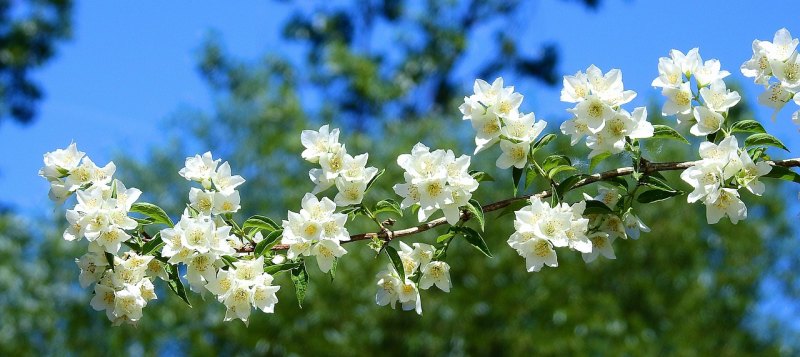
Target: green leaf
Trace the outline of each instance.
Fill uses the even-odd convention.
[[[669,126],[663,125],[653,125],[654,129],[654,133],[651,139],[668,139],[680,141],[685,143],[690,144],[688,140],[675,130]]]
[[[485,219],[483,210],[481,204],[477,200],[471,199],[466,206],[467,210],[468,210],[472,217],[475,217],[478,221],[482,232],[485,225]]]
[[[745,133],[766,133],[766,132],[762,125],[758,122],[754,120],[742,120],[733,124],[731,128],[731,132],[734,133],[738,132]]]
[[[115,257],[112,253],[106,252],[104,254],[109,267],[114,271],[115,269],[114,259]]]
[[[546,157],[542,165],[542,169],[546,172],[548,172],[557,167],[564,165],[571,166],[571,160],[567,156],[563,155],[552,155],[550,156]]]
[[[369,191],[369,190],[377,179],[382,175],[385,173],[385,169],[380,169],[377,173],[368,183],[366,187],[365,192]]]
[[[243,223],[242,228],[243,230],[252,229],[254,233],[260,230],[265,230],[271,232],[276,230],[280,228],[278,224],[271,219],[267,217],[258,215],[254,215],[249,218]]]
[[[458,229],[463,235],[467,242],[469,243],[488,257],[493,257],[485,241],[480,233],[471,228],[467,227],[459,227]]]
[[[152,252],[156,251],[162,247],[165,243],[164,242],[159,231],[151,240],[145,243],[142,247],[141,254],[144,255],[153,255]]]
[[[404,265],[398,253],[394,247],[387,245],[384,250],[389,258],[396,271],[400,277],[401,281],[405,281],[405,276]]]
[[[140,213],[149,217],[153,219],[155,223],[159,223],[167,225],[170,227],[174,227],[173,223],[169,217],[163,209],[153,204],[144,202],[134,203],[131,207],[130,212]]]
[[[338,258],[334,257],[332,264],[332,265],[329,271],[331,282],[335,279],[337,267],[338,265]]]
[[[789,152],[788,148],[778,139],[771,135],[763,133],[755,134],[748,137],[745,141],[745,147],[758,146],[770,146],[777,147]]]
[[[613,214],[613,210],[607,206],[607,205],[600,201],[594,200],[586,200],[586,207],[583,214]]]
[[[308,285],[309,276],[308,276],[304,262],[299,264],[299,265],[291,270],[291,279],[294,285],[299,308],[302,308],[302,304],[304,300]]]
[[[479,182],[490,181],[494,181],[494,178],[486,172],[473,170],[469,172],[471,176],[477,180]]]
[[[178,296],[190,307],[192,306],[189,300],[184,286],[180,278],[177,265],[173,264],[167,264],[167,270],[169,279],[168,281],[168,285],[173,292]]]
[[[376,203],[373,213],[376,214],[385,212],[394,213],[401,217],[403,216],[402,210],[398,202],[392,199],[385,199]]]
[[[637,196],[637,201],[641,203],[649,203],[656,202],[668,199],[682,194],[682,191],[666,191],[658,189],[654,189],[643,192]]]
[[[446,241],[455,235],[455,233],[451,231],[448,231],[448,232],[438,237],[437,236],[436,243],[441,243]]]
[[[513,195],[516,196],[517,194],[517,190],[519,183],[524,171],[523,169],[512,167],[512,177],[514,186]]]
[[[282,235],[283,231],[282,229],[270,232],[261,242],[257,243],[254,249],[254,254],[256,258],[263,255],[273,247],[278,244]]]
[[[537,175],[536,170],[533,169],[531,165],[527,165],[525,169],[525,182],[524,187],[527,189],[532,183],[536,177]]]
[[[576,174],[568,177],[562,181],[557,186],[557,191],[558,196],[563,198],[564,194],[574,187],[574,185],[583,179],[590,176],[583,174]]]
[[[601,162],[606,159],[610,157],[612,155],[609,153],[602,153],[595,156],[590,159],[590,163],[589,170],[591,171]]]
[[[267,266],[264,268],[264,272],[273,275],[279,272],[291,270],[300,266],[302,264],[299,262],[289,262],[291,263],[286,263]]]
[[[788,168],[780,166],[773,166],[770,172],[762,177],[766,177],[778,179],[800,183],[800,174],[793,171]]]
[[[610,184],[626,192],[628,191],[628,183],[626,179],[620,176],[616,176],[618,177],[613,177],[607,178],[602,180],[602,182]]]
[[[578,171],[576,170],[578,169],[573,166],[563,165],[554,168],[548,172],[548,177],[553,178],[558,174],[562,172],[573,171]]]
[[[650,175],[646,175],[638,182],[643,185],[659,190],[671,192],[677,191],[669,185],[666,181],[656,177]]]
[[[556,135],[551,133],[544,136],[537,141],[532,147],[532,151],[534,151],[548,144],[557,137],[556,136]]]

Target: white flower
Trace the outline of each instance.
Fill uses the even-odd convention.
[[[383,270],[377,274],[377,282],[376,303],[381,306],[390,305],[394,309],[400,293],[402,282],[397,274],[390,264],[387,269]]]
[[[340,244],[337,240],[322,239],[316,244],[315,244],[311,250],[311,255],[316,256],[319,267],[323,273],[327,273],[332,267],[334,260],[347,253],[347,252]]]
[[[211,180],[214,175],[218,165],[221,160],[214,160],[212,156],[211,152],[205,152],[202,156],[198,155],[186,158],[184,168],[180,169],[179,174],[187,180],[200,182],[204,188],[209,189],[211,186]]]
[[[216,214],[231,213],[237,212],[240,208],[240,195],[238,191],[233,190],[229,191],[215,192],[214,195],[212,213]]]
[[[199,212],[208,215],[210,215],[214,206],[214,200],[215,194],[211,191],[206,191],[193,187],[190,189],[189,196],[190,206],[195,209]]]
[[[502,153],[498,158],[496,162],[496,166],[501,169],[507,169],[513,166],[520,169],[526,166],[528,154],[532,143],[528,141],[524,141],[517,143],[504,140],[500,142],[500,146]]]
[[[777,83],[769,86],[766,91],[758,96],[758,103],[774,109],[772,119],[774,120],[778,113],[792,98],[794,94],[783,87],[781,83]]]
[[[87,157],[85,157],[77,168],[73,169],[65,179],[65,186],[71,191],[77,190],[83,186],[90,183],[93,185],[107,185],[110,181],[116,169],[115,163],[110,162],[105,166],[101,168],[97,166]]]
[[[414,243],[413,246],[414,248],[411,255],[415,261],[419,263],[419,266],[423,267],[432,261],[435,251],[435,249],[431,245],[423,243]]]
[[[278,301],[276,294],[280,287],[271,285],[273,280],[272,276],[266,273],[262,273],[256,281],[254,285],[253,298],[253,306],[259,309],[266,313],[274,313],[274,308]]]
[[[502,134],[511,139],[519,141],[533,141],[539,136],[544,129],[547,123],[544,120],[536,121],[534,113],[523,114],[519,113],[517,115],[506,117],[504,124],[505,124],[501,130]]]
[[[687,199],[687,203],[693,203],[719,190],[723,181],[723,173],[721,168],[714,163],[702,162],[682,171],[680,178],[693,187],[693,191],[688,194]]]
[[[690,129],[690,133],[696,136],[705,136],[716,132],[720,130],[725,119],[721,114],[704,106],[699,106],[693,108],[693,114],[696,122]]]
[[[724,174],[724,179],[728,179],[737,173],[741,168],[742,164],[739,157],[739,149],[737,140],[735,136],[730,136],[721,140],[719,144],[714,144],[710,142],[701,142],[699,150],[700,157],[704,159],[707,163],[715,165],[722,169]]]
[[[563,77],[563,87],[561,91],[561,95],[560,100],[564,102],[575,103],[583,101],[590,92],[590,89],[587,75],[581,71],[579,71],[574,75],[570,76],[568,75]]]
[[[308,130],[303,130],[301,133],[301,143],[306,149],[301,153],[302,158],[310,162],[315,163],[319,162],[321,156],[330,152],[338,151],[340,144],[338,143],[339,129],[329,130],[329,125],[323,125],[318,131]]]
[[[114,314],[119,320],[114,322],[116,323],[124,321],[129,322],[137,322],[142,316],[142,310],[146,303],[145,299],[141,295],[141,289],[135,285],[126,284],[124,288],[115,293],[114,306]]]
[[[332,148],[330,152],[323,154],[319,157],[319,163],[326,177],[326,179],[331,180],[335,179],[344,168],[344,160],[347,155],[346,148],[343,144],[335,148]]]
[[[705,61],[703,65],[698,66],[693,73],[696,79],[699,86],[703,87],[714,82],[719,81],[726,77],[730,75],[730,72],[724,70],[720,70],[721,66],[719,61],[715,59]]]
[[[449,292],[452,285],[451,283],[449,271],[450,267],[447,263],[440,261],[434,261],[425,265],[422,270],[422,275],[419,282],[419,289],[427,289],[434,285],[435,285],[444,292]]]
[[[105,271],[108,264],[106,257],[104,255],[93,252],[88,252],[75,261],[81,270],[79,278],[79,282],[82,288],[85,288],[94,283],[98,282]]]
[[[691,112],[693,95],[689,86],[690,82],[685,82],[676,87],[666,87],[662,90],[662,94],[668,99],[662,109],[662,115],[687,114]]]
[[[606,121],[610,119],[616,114],[612,107],[600,98],[594,95],[589,95],[587,99],[577,104],[576,107],[567,110],[587,125],[589,132],[596,133],[603,129]]]
[[[422,314],[422,309],[420,296],[419,291],[415,283],[407,277],[404,281],[399,284],[398,296],[398,300],[401,304],[402,309],[405,311],[414,310],[420,315]]]
[[[344,177],[340,177],[335,180],[338,192],[334,198],[334,201],[337,206],[345,206],[357,204],[362,202],[368,181],[360,180],[350,181],[343,178]]]
[[[658,66],[659,76],[650,84],[654,87],[660,87],[664,88],[669,87],[679,87],[683,82],[683,73],[681,67],[670,58],[664,57],[660,57]]]
[[[770,66],[766,48],[767,41],[754,40],[752,45],[753,55],[751,59],[743,63],[740,68],[743,75],[747,77],[755,77],[755,83],[767,86],[769,85],[769,80],[772,74],[771,66]]]
[[[49,180],[57,180],[74,169],[78,167],[82,158],[86,155],[84,152],[78,151],[77,147],[75,143],[71,143],[66,149],[60,149],[44,154],[43,162],[45,166],[39,170],[39,175],[48,179]]]
[[[759,178],[769,173],[772,168],[767,162],[763,161],[756,163],[754,163],[752,159],[746,152],[742,152],[740,156],[740,160],[742,164],[742,168],[737,178],[738,182],[752,193],[759,196],[763,194],[765,187],[763,183],[759,181]]]
[[[763,45],[767,56],[770,62],[775,61],[783,61],[789,58],[794,52],[800,42],[797,38],[793,39],[789,31],[785,28],[781,28],[774,36],[772,43],[764,41]]]
[[[600,255],[601,255],[608,259],[616,259],[612,244],[614,240],[614,236],[610,237],[608,233],[602,232],[594,232],[589,235],[589,238],[592,243],[593,247],[592,251],[588,253],[583,253],[582,256],[585,262],[589,263],[595,260]]]
[[[724,82],[720,80],[712,82],[709,87],[701,88],[699,92],[701,97],[708,108],[714,111],[721,113],[727,112],[732,107],[736,105],[741,99],[738,92],[728,90]]]
[[[614,107],[622,105],[627,103],[634,99],[637,94],[633,91],[626,91],[623,89],[622,74],[619,69],[611,69],[605,75],[597,66],[591,65],[586,72],[588,81],[590,85],[592,94],[598,97],[610,106]]]
[[[224,321],[229,321],[235,319],[239,319],[247,324],[250,316],[253,297],[253,289],[246,285],[237,283],[233,285],[222,302],[227,308]]]
[[[486,111],[486,114],[480,115],[472,114],[471,124],[476,132],[475,142],[476,144],[476,148],[473,154],[476,154],[492,146],[499,141],[501,133],[501,121],[494,113]]]
[[[622,220],[625,227],[625,231],[627,236],[635,240],[640,237],[640,232],[650,232],[650,228],[646,225],[635,215],[634,215],[630,210],[623,215]]]
[[[680,67],[682,72],[688,77],[689,76],[696,71],[697,67],[701,65],[702,61],[699,52],[699,48],[693,48],[685,54],[678,50],[674,49],[670,51],[670,55],[676,65]]]
[[[771,61],[770,63],[774,76],[781,81],[781,86],[794,90],[800,90],[800,60],[796,51],[789,58],[784,61]]]
[[[707,220],[708,224],[716,224],[723,217],[727,215],[730,219],[731,223],[735,224],[747,217],[747,210],[745,205],[739,197],[738,191],[728,188],[722,188],[706,198],[705,203],[707,210]]]
[[[524,257],[526,261],[526,268],[528,272],[539,272],[543,266],[558,267],[557,257],[552,245],[548,240],[534,236],[529,239],[516,244],[514,247],[520,255]]]
[[[239,175],[231,176],[231,170],[230,166],[228,162],[223,162],[216,171],[212,178],[214,185],[218,191],[228,193],[234,190],[246,181]]]

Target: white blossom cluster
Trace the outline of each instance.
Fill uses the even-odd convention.
[[[154,260],[154,256],[142,255],[129,251],[124,254],[122,258],[114,256],[114,270],[108,266],[102,253],[91,252],[83,256],[78,262],[81,267],[81,284],[84,288],[89,285],[84,282],[97,283],[94,287],[94,296],[90,303],[93,309],[106,312],[108,318],[116,325],[124,323],[137,323],[142,316],[142,311],[148,302],[157,298],[152,280],[156,275],[166,279],[166,273],[158,261]]]
[[[231,169],[227,162],[220,164],[220,159],[215,160],[209,151],[201,155],[187,158],[179,174],[188,180],[198,182],[203,186],[203,190],[191,187],[189,196],[190,204],[175,226],[161,230],[161,237],[165,244],[161,252],[170,264],[184,264],[186,268],[186,278],[192,290],[199,293],[209,290],[227,309],[225,321],[238,318],[247,324],[252,305],[266,312],[272,312],[277,301],[273,294],[279,287],[270,285],[273,277],[263,272],[263,258],[234,261],[232,266],[225,259],[234,260],[238,249],[244,246],[242,239],[231,233],[232,227],[225,222],[223,217],[240,210],[240,196],[236,188],[246,181],[240,176],[231,174]],[[260,232],[254,238],[254,243],[262,239]]]
[[[703,62],[697,47],[685,53],[674,49],[670,51],[670,57],[660,57],[658,67],[659,75],[652,83],[653,87],[662,87],[662,93],[667,99],[662,110],[663,115],[676,115],[679,123],[690,127],[690,134],[697,136],[704,136],[715,133],[721,129],[728,114],[729,109],[738,103],[741,98],[738,92],[727,89],[724,78],[730,75],[729,71],[722,70],[719,60],[713,59]],[[695,94],[691,83],[693,77],[699,92]],[[694,105],[696,101],[700,105]]]
[[[449,272],[450,266],[444,261],[433,260],[435,252],[434,248],[430,245],[422,243],[413,243],[413,248],[405,243],[400,241],[401,249],[398,253],[403,265],[405,280],[403,280],[391,264],[377,275],[377,284],[376,303],[381,306],[390,305],[394,309],[398,301],[404,311],[415,310],[418,314],[422,314],[422,309],[419,289],[426,290],[434,285],[445,292],[449,292],[452,285]]]
[[[66,148],[44,154],[44,167],[39,170],[39,175],[47,179],[50,184],[49,198],[56,202],[62,202],[78,190],[87,188],[91,186],[101,186],[110,184],[111,179],[116,169],[114,162],[109,162],[105,167],[98,167],[84,152],[78,151],[76,144],[72,143]]]
[[[299,213],[288,211],[288,220],[282,221],[283,229],[282,244],[288,245],[287,259],[294,259],[301,256],[315,256],[320,270],[324,272],[330,271],[336,259],[348,252],[341,246],[341,242],[349,240],[350,236],[345,226],[347,215],[335,212],[336,204],[326,197],[320,199],[308,192],[303,198],[301,204],[302,208]]]
[[[273,277],[269,274],[264,272],[264,257],[260,255],[257,259],[249,260],[241,260],[234,262],[232,267],[227,270],[219,270],[215,275],[211,277],[205,287],[217,297],[218,301],[224,304],[227,308],[224,320],[240,319],[247,325],[252,306],[266,313],[273,313],[275,305],[278,301],[276,294],[280,287],[272,285]]]
[[[758,179],[771,171],[771,167],[767,162],[761,161],[755,164],[746,151],[739,148],[736,137],[730,136],[724,139],[718,144],[704,142],[700,144],[699,153],[703,160],[682,172],[680,176],[683,180],[693,187],[693,191],[688,194],[687,201],[691,203],[701,201],[706,205],[707,223],[714,224],[727,215],[734,224],[747,217],[747,208],[740,198],[738,188],[744,188],[756,195],[762,195],[765,189],[764,184]]]
[[[600,187],[595,197],[584,194],[585,200],[571,205],[563,203],[553,207],[536,196],[530,198],[530,204],[515,212],[514,232],[506,242],[525,259],[528,272],[539,272],[543,266],[558,267],[557,256],[554,248],[566,247],[581,253],[585,262],[591,262],[601,255],[609,259],[616,259],[612,245],[616,238],[627,239],[638,239],[641,231],[649,233],[650,229],[629,210],[621,218],[616,214],[585,214],[586,201],[599,201],[614,210],[622,196],[613,188]]]
[[[536,122],[534,113],[523,114],[519,110],[523,97],[520,93],[514,92],[514,86],[504,87],[502,77],[495,80],[491,85],[483,80],[477,79],[474,84],[474,94],[464,98],[464,102],[459,108],[463,116],[463,120],[469,120],[476,132],[475,142],[476,146],[475,154],[488,148],[499,142],[502,153],[496,162],[497,167],[504,169],[512,167],[522,168],[526,165],[531,146],[546,126],[546,122],[542,120]]]
[[[219,165],[220,159],[214,160],[210,152],[186,158],[185,165],[178,173],[187,180],[201,183],[203,190],[192,187],[189,194],[190,206],[202,214],[207,216],[237,212],[240,208],[240,193],[235,189],[246,181],[241,176],[237,175],[232,176],[230,166],[227,161]]]
[[[774,109],[773,119],[786,103],[793,99],[796,104],[800,106],[800,60],[798,56],[797,47],[800,40],[793,38],[785,27],[776,32],[772,42],[759,40],[754,40],[752,45],[753,55],[751,59],[742,64],[741,71],[745,76],[755,78],[755,83],[763,85],[767,90],[759,96],[759,102]],[[792,114],[792,121],[800,127],[800,109]]]
[[[403,209],[407,208],[415,204],[419,204],[418,221],[425,222],[435,212],[441,208],[448,223],[452,225],[457,223],[460,218],[460,208],[468,203],[479,184],[477,180],[470,175],[468,171],[471,159],[469,155],[463,155],[457,158],[452,150],[435,150],[431,152],[429,148],[421,143],[417,143],[412,149],[411,154],[403,154],[398,156],[397,163],[404,171],[405,183],[394,185],[393,190],[404,199],[399,206]]]
[[[318,131],[304,130],[301,134],[301,142],[305,149],[301,154],[302,158],[312,163],[318,163],[321,168],[315,168],[309,171],[309,178],[317,185],[313,191],[314,194],[321,192],[335,185],[338,191],[333,201],[339,206],[347,206],[361,203],[368,184],[377,174],[378,169],[374,167],[367,167],[368,152],[354,157],[347,153],[345,145],[339,143],[339,128],[330,130],[328,125],[323,125]]]
[[[653,136],[654,128],[647,120],[647,112],[645,107],[637,107],[631,113],[620,107],[635,98],[636,92],[629,90],[624,90],[621,71],[617,69],[613,69],[604,74],[598,67],[591,65],[585,72],[579,71],[574,75],[564,76],[561,94],[561,102],[576,103],[576,107],[566,110],[576,117],[563,122],[560,128],[563,134],[571,136],[571,144],[574,145],[586,135],[586,144],[591,150],[589,158],[602,154],[615,154],[623,152],[626,148],[626,138],[633,139],[647,138]]]

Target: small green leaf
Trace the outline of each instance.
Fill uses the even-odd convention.
[[[607,205],[600,201],[594,200],[586,200],[586,207],[583,214],[613,214],[613,210],[607,206]]]
[[[524,171],[523,169],[512,167],[512,175],[513,183],[514,191],[513,189],[514,194],[512,195],[516,196],[519,183]]]
[[[595,156],[590,159],[590,163],[589,170],[591,171],[601,162],[606,159],[610,157],[612,155],[609,153],[602,153]]]
[[[533,169],[531,165],[529,165],[525,167],[525,182],[524,187],[527,189],[532,183],[536,177],[537,175],[536,170]]]
[[[669,185],[666,181],[656,177],[649,175],[645,175],[639,182],[643,185],[659,190],[671,192],[677,191]]]
[[[164,242],[159,231],[151,240],[145,243],[142,247],[141,255],[153,255],[152,252],[156,251],[162,247],[165,243]]]
[[[169,217],[163,209],[153,204],[144,202],[134,203],[131,207],[130,212],[133,212],[143,214],[153,219],[155,223],[159,223],[167,225],[170,227],[174,227],[173,223]]]
[[[641,203],[649,203],[656,202],[668,199],[682,194],[684,192],[678,191],[666,191],[659,189],[654,189],[643,192],[637,196],[637,201]]]
[[[334,257],[333,260],[332,265],[329,271],[331,282],[335,279],[337,267],[338,265],[338,258]]]
[[[382,175],[385,173],[385,169],[380,169],[377,173],[368,183],[366,187],[365,192],[369,191],[369,190],[377,179]]]
[[[778,139],[771,135],[763,133],[755,134],[748,137],[745,141],[745,147],[758,146],[770,146],[777,147],[789,152],[788,148]]]
[[[485,241],[480,233],[471,228],[467,227],[461,227],[457,230],[462,233],[465,238],[467,242],[483,253],[486,256],[491,258],[492,255]]]
[[[115,269],[114,259],[115,257],[112,253],[106,252],[104,254],[109,267],[114,271]]]
[[[558,166],[548,171],[548,177],[553,178],[559,173],[563,172],[572,171],[578,171],[576,170],[578,169],[573,166],[565,165],[561,165],[563,166]]]
[[[685,143],[690,144],[688,140],[675,130],[669,126],[663,125],[653,125],[654,129],[654,133],[651,139],[668,139],[680,141]]]
[[[441,243],[446,241],[451,238],[455,235],[455,233],[451,231],[448,231],[448,232],[444,234],[439,236],[436,240],[436,243]]]
[[[620,176],[616,176],[618,177],[610,177],[602,180],[602,182],[610,184],[626,192],[628,191],[628,183],[626,179]]]
[[[273,275],[279,272],[283,271],[287,271],[291,270],[300,266],[302,264],[299,262],[289,262],[291,263],[286,263],[267,266],[264,268],[264,272]]]
[[[485,223],[485,219],[483,210],[481,204],[477,200],[471,199],[466,206],[471,216],[477,219],[479,223],[482,232],[484,229]]]
[[[291,270],[291,279],[294,285],[299,308],[302,308],[302,304],[304,300],[308,285],[309,276],[308,276],[304,262],[299,264],[299,265]]]
[[[564,194],[574,187],[574,185],[583,179],[589,176],[584,174],[576,174],[568,177],[562,181],[557,186],[557,191],[558,196],[563,198]]]
[[[375,208],[373,212],[375,214],[386,212],[390,213],[394,213],[401,217],[403,216],[402,210],[398,202],[392,199],[385,199],[376,203]]]
[[[731,132],[734,133],[738,132],[745,133],[766,133],[766,132],[762,125],[758,122],[754,120],[742,120],[733,124],[731,128]]]
[[[257,243],[254,249],[254,254],[256,258],[263,255],[273,247],[278,244],[282,235],[283,231],[282,229],[270,232],[261,242]]]
[[[168,285],[173,292],[178,296],[190,307],[192,306],[189,300],[184,286],[180,278],[177,265],[173,264],[167,264],[167,270],[169,279],[168,281]]]
[[[540,148],[548,144],[557,137],[556,136],[556,135],[551,133],[544,136],[537,141],[532,147],[532,151],[535,151]]]
[[[271,219],[267,217],[258,215],[254,215],[249,218],[243,223],[242,228],[244,230],[252,229],[254,233],[260,230],[265,230],[269,232],[275,231],[281,227]]]
[[[788,168],[780,166],[773,166],[770,172],[762,177],[766,177],[778,179],[800,183],[800,174],[793,171]]]
[[[546,173],[559,166],[567,165],[565,166],[571,166],[571,160],[567,156],[563,155],[553,155],[546,157],[542,165],[542,168]]]
[[[385,248],[385,251],[396,271],[400,277],[401,281],[405,281],[405,274],[403,262],[395,248],[387,245]]]
[[[494,181],[494,178],[486,172],[473,170],[469,172],[471,176],[477,180],[479,182],[490,181]]]

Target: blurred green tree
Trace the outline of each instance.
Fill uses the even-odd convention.
[[[22,1],[0,0],[0,121],[5,118],[10,118],[21,123],[29,123],[35,116],[37,103],[43,96],[42,90],[31,77],[31,72],[47,63],[56,54],[56,45],[70,36],[71,30],[72,0],[26,0]]]
[[[489,260],[465,244],[455,244],[449,255],[454,288],[449,295],[435,290],[422,292],[424,316],[374,305],[374,276],[387,262],[362,244],[347,245],[349,252],[340,262],[335,281],[311,268],[312,281],[303,310],[297,307],[289,278],[279,274],[277,281],[282,287],[275,315],[254,313],[249,328],[240,323],[222,323],[225,308],[208,296],[204,300],[192,295],[193,310],[159,285],[159,301],[149,305],[139,326],[112,328],[103,314],[90,311],[88,291],[77,289],[76,246],[67,247],[56,233],[37,246],[24,232],[6,228],[12,244],[0,250],[0,257],[11,260],[5,291],[19,291],[0,301],[6,339],[0,341],[0,355],[13,352],[103,354],[113,351],[207,355],[374,355],[378,354],[571,355],[777,355],[779,346],[775,339],[759,340],[746,326],[746,318],[755,305],[760,279],[769,265],[767,248],[785,240],[790,232],[779,187],[770,186],[765,197],[745,197],[752,213],[744,223],[706,226],[702,205],[687,206],[683,196],[653,205],[640,216],[654,229],[639,240],[615,242],[618,259],[584,264],[579,255],[561,252],[558,268],[527,274],[523,260],[504,243],[512,230],[511,217],[489,214],[485,237],[495,257]],[[480,51],[481,61],[467,61],[469,49],[484,45],[471,42],[472,31],[514,12],[518,2],[456,2],[431,0],[418,3],[371,1],[344,8],[324,8],[296,15],[286,28],[287,36],[306,45],[307,59],[300,64],[272,54],[257,62],[243,62],[226,53],[220,40],[209,40],[203,48],[200,69],[212,89],[216,105],[211,112],[187,110],[174,117],[175,137],[169,145],[155,148],[144,163],[121,157],[119,178],[146,191],[146,199],[177,213],[183,209],[189,185],[176,174],[185,156],[209,149],[249,180],[242,189],[243,207],[239,219],[257,213],[280,219],[299,206],[299,199],[314,186],[306,179],[309,166],[300,159],[299,131],[326,123],[343,127],[342,139],[353,152],[370,152],[370,165],[388,168],[365,201],[394,196],[390,186],[402,178],[394,159],[419,141],[433,147],[449,147],[458,152],[472,152],[472,129],[461,121],[456,107],[476,76],[490,79],[501,72],[514,82],[528,78],[556,82],[555,57],[509,59],[507,51]],[[475,157],[471,166],[491,172],[498,181],[484,183],[475,196],[486,204],[510,196],[510,175],[493,170],[495,150]],[[394,38],[391,33],[412,36],[399,52],[373,52],[364,31],[380,32],[380,39]],[[663,161],[695,155],[689,147],[667,144],[645,147],[649,159]],[[577,158],[586,156],[586,149],[561,138],[548,148]],[[28,312],[30,323],[11,310],[27,301],[49,303]],[[350,229],[353,233],[375,230],[368,222],[357,219]],[[433,230],[406,240],[431,242],[438,234]],[[28,276],[29,264],[53,273]],[[415,224],[413,217],[405,217],[395,224],[401,228]],[[501,48],[516,51],[514,44],[500,37]],[[52,286],[62,290],[37,294],[35,289]],[[33,251],[32,260],[24,260],[15,252]],[[475,68],[459,69],[462,62],[479,63]],[[547,187],[537,181],[529,192]],[[680,182],[675,173],[666,176],[675,184]],[[556,131],[557,123],[550,122],[547,131]],[[388,30],[376,22],[391,23]]]

